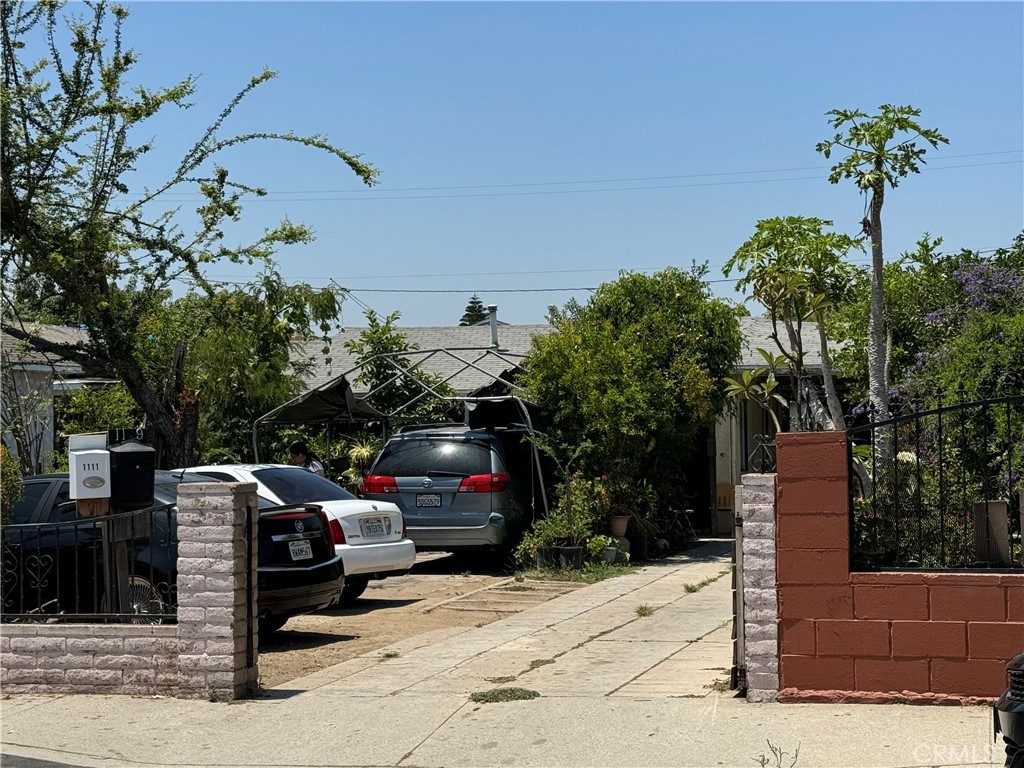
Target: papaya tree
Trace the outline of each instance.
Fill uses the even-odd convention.
[[[898,106],[884,104],[874,116],[859,110],[836,109],[829,112],[831,126],[837,131],[832,138],[818,143],[815,149],[828,160],[834,151],[843,153],[843,157],[830,169],[829,181],[834,184],[844,179],[852,179],[862,193],[869,196],[866,207],[868,211],[861,223],[863,233],[870,238],[872,254],[870,305],[867,352],[869,380],[869,395],[878,419],[887,419],[889,414],[888,376],[889,372],[888,338],[885,325],[884,265],[882,213],[887,186],[894,189],[911,173],[919,173],[928,147],[936,148],[940,144],[948,144],[948,139],[936,130],[923,127],[915,120],[922,112],[912,106]]]
[[[815,421],[810,415],[816,394],[809,382],[803,338],[804,322],[812,321],[816,323],[821,363],[821,377],[831,429],[841,429],[844,425],[843,411],[836,389],[826,330],[826,316],[831,308],[846,301],[856,269],[844,259],[850,251],[860,247],[860,242],[844,234],[825,231],[833,222],[811,217],[789,216],[757,221],[754,233],[736,252],[723,268],[725,276],[740,272],[736,290],[750,290],[753,297],[764,306],[772,323],[772,337],[788,368],[798,417],[794,426],[798,429],[809,429]]]

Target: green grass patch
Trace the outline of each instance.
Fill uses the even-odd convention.
[[[400,654],[394,651],[387,651],[382,654],[380,658],[383,660],[388,660],[398,658]]]
[[[505,587],[501,587],[499,591],[518,592],[527,592],[536,591],[536,587],[529,586],[522,584],[514,584]]]
[[[685,584],[684,588],[687,593],[693,593],[698,591],[716,581],[729,572],[728,570],[722,572],[715,576],[706,578],[695,584]]]
[[[704,685],[704,687],[716,692],[723,693],[728,692],[730,689],[729,679],[715,679],[713,683]]]
[[[639,618],[648,617],[654,614],[654,609],[650,605],[646,604],[642,604],[637,606],[635,610],[636,616]]]
[[[554,570],[529,569],[518,574],[523,576],[526,580],[555,581],[561,581],[590,584],[616,577],[631,574],[637,572],[637,567],[629,565],[598,563],[587,563],[582,570],[569,569],[565,570],[560,569]]]
[[[495,684],[500,685],[515,681],[517,676],[511,675],[509,676],[502,676],[489,678],[485,678],[486,681]]]
[[[540,696],[539,692],[528,689],[513,687],[507,688],[497,688],[486,691],[479,692],[475,692],[470,695],[470,700],[477,703],[496,703],[525,700],[530,700]]]
[[[527,672],[538,668],[542,666],[554,663],[555,659],[537,659],[530,661]]]

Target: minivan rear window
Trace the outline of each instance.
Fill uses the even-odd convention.
[[[489,474],[492,470],[490,447],[476,442],[467,442],[460,439],[428,438],[413,438],[392,441],[385,447],[373,469],[373,474],[398,477],[425,476],[429,473],[450,473],[470,475]]]

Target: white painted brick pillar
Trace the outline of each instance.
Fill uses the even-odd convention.
[[[244,697],[256,689],[258,683],[257,585],[256,577],[258,508],[255,483],[211,483],[179,484],[177,525],[178,549],[177,571],[178,627],[178,688],[180,697],[231,700]]]
[[[743,522],[743,567],[745,658],[748,702],[776,701],[778,696],[778,618],[776,568],[775,474],[745,474],[742,478],[743,485],[741,514]]]

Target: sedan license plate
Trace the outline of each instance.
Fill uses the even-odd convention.
[[[289,544],[292,560],[296,560],[313,559],[313,554],[311,544],[308,540],[302,540],[300,541],[290,541]]]
[[[360,519],[360,528],[363,536],[368,538],[381,537],[388,535],[390,532],[390,525],[386,525],[385,519],[377,517],[365,518]]]
[[[416,507],[441,507],[441,494],[437,493],[421,493],[416,495]]]

